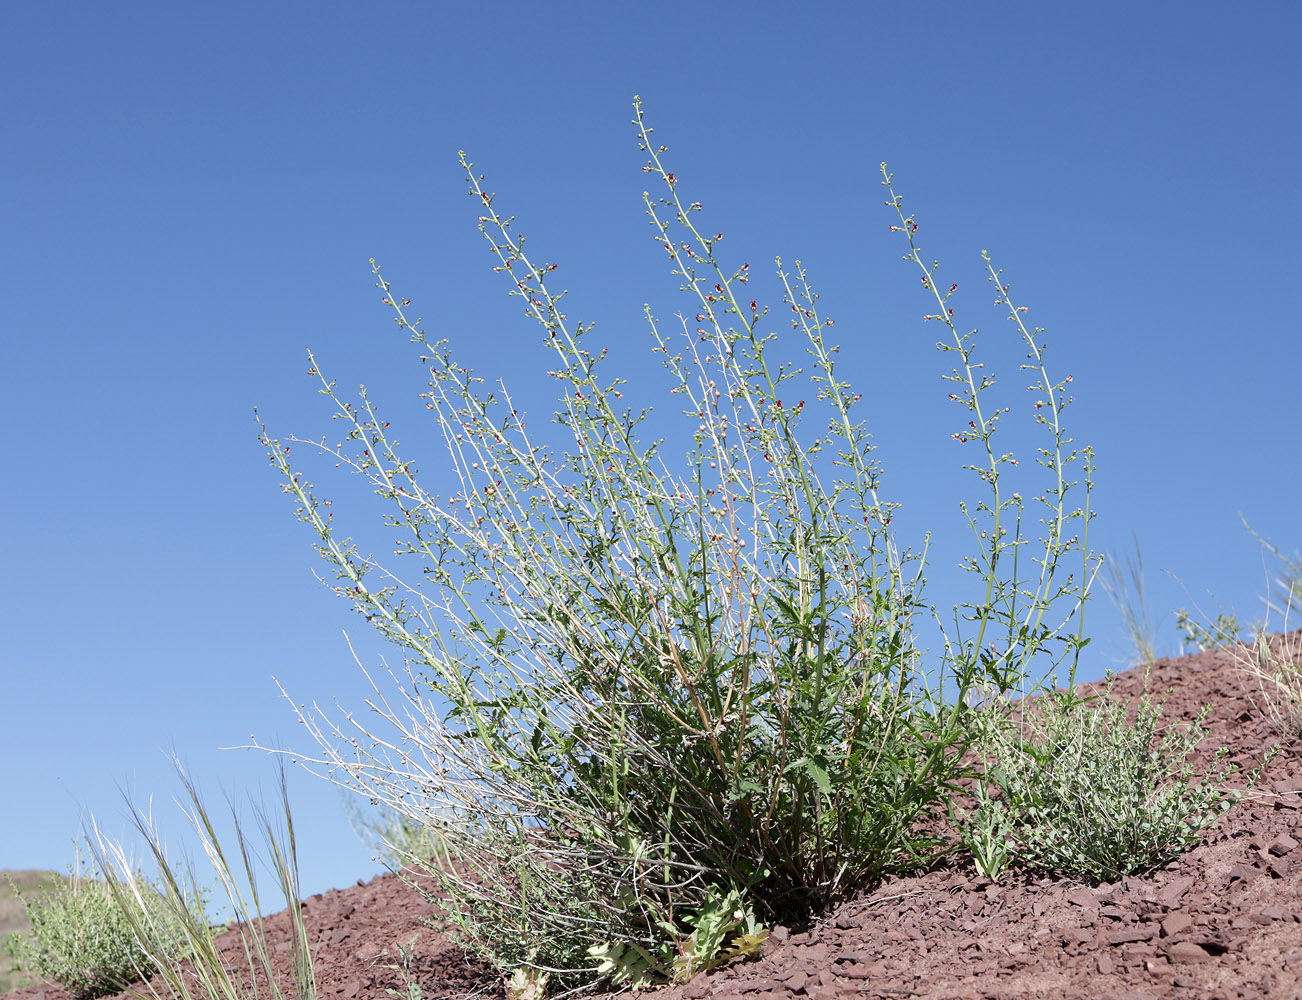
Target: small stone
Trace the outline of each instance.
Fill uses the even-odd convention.
[[[1207,962],[1211,960],[1209,953],[1196,943],[1186,941],[1173,944],[1166,951],[1168,959],[1174,964],[1183,964]]]
[[[1066,897],[1068,901],[1083,908],[1094,909],[1098,908],[1098,899],[1091,890],[1082,888],[1069,893]]]
[[[1158,934],[1158,926],[1151,924],[1147,924],[1121,928],[1106,933],[1108,943],[1114,945],[1149,940]]]
[[[1288,853],[1298,847],[1298,842],[1286,834],[1283,834],[1272,842],[1267,849],[1272,856],[1280,857]]]
[[[1144,968],[1151,975],[1161,977],[1171,975],[1171,968],[1167,959],[1163,957],[1153,957],[1144,959]]]
[[[1184,893],[1193,886],[1195,880],[1191,877],[1183,877],[1172,880],[1158,894],[1158,902],[1169,907],[1173,907]]]
[[[682,996],[687,1000],[700,1000],[711,992],[711,987],[707,975],[697,974],[683,989]]]
[[[1115,969],[1115,965],[1110,956],[1106,953],[1101,953],[1097,958],[1096,965],[1098,972],[1102,975],[1110,975]]]
[[[1262,874],[1261,870],[1250,865],[1240,863],[1236,863],[1230,870],[1230,883],[1238,880],[1249,881]]]
[[[802,969],[797,969],[785,977],[784,982],[786,986],[791,992],[796,993],[800,992],[804,989],[808,979],[807,973]]]
[[[864,963],[858,962],[841,964],[836,967],[836,974],[847,979],[858,980],[867,980],[873,972],[872,967]]]
[[[1169,914],[1161,924],[1161,935],[1168,938],[1176,936],[1188,930],[1193,924],[1192,918],[1186,913],[1179,911]]]

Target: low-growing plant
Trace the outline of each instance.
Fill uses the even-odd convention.
[[[192,780],[177,760],[176,766],[190,805],[183,807],[237,920],[231,927],[211,925],[201,903],[206,894],[192,868],[174,866],[151,816],[131,805],[131,821],[144,841],[157,872],[156,904],[148,898],[149,884],[143,881],[121,845],[92,826],[91,845],[113,901],[160,975],[146,986],[152,1000],[255,1000],[265,995],[272,1000],[316,1000],[316,983],[312,952],[300,903],[295,835],[283,768],[279,777],[283,824],[274,823],[262,807],[254,807],[269,865],[276,877],[289,919],[290,982],[286,983],[273,975],[274,945],[262,923],[264,911],[258,885],[256,853],[245,834],[239,812],[232,807],[238,862],[233,864],[219,841],[214,825]],[[216,942],[227,931],[238,934],[240,959],[232,963]],[[166,928],[177,929],[170,937],[161,933]]]
[[[1232,646],[1242,641],[1243,628],[1234,614],[1226,612],[1220,612],[1205,623],[1186,609],[1181,608],[1176,611],[1177,625],[1186,640],[1181,646],[1189,645],[1200,651],[1204,651]]]
[[[699,974],[716,968],[736,958],[757,955],[769,932],[746,907],[739,890],[733,889],[725,895],[711,897],[700,910],[685,919],[693,927],[689,935],[680,938],[680,929],[672,924],[665,928],[668,940],[655,955],[635,942],[604,942],[588,949],[597,962],[598,974],[608,977],[615,986],[643,987],[659,981],[686,983]]]
[[[986,259],[986,277],[1025,348],[1044,480],[1026,495],[1008,483],[1017,459],[994,446],[1001,417],[973,340],[956,326],[957,283],[941,280],[882,164],[891,227],[921,278],[961,417],[951,438],[967,451],[983,497],[960,507],[975,535],[974,593],[943,618],[923,594],[926,549],[901,549],[890,525],[899,505],[881,496],[882,471],[855,407],[860,397],[836,370],[832,328],[802,266],[775,265],[779,305],[772,312],[749,264],[720,257],[722,234],[705,228],[635,100],[637,138],[662,197],[643,194],[654,243],[691,302],[674,335],[646,308],[651,343],[686,420],[686,465],[674,471],[649,410],[624,402],[627,380],[606,374],[602,350],[552,285],[557,265],[533,256],[462,153],[484,240],[528,315],[542,326],[561,400],[554,417],[567,448],[558,455],[529,426],[506,387],[489,390],[410,311],[372,261],[374,276],[399,327],[411,334],[430,373],[425,403],[444,438],[456,480],[449,496],[429,491],[364,389],[358,403],[342,399],[311,353],[311,370],[348,431],[349,446],[262,435],[270,457],[338,579],[336,590],[406,656],[395,705],[372,679],[374,721],[299,710],[322,751],[307,766],[432,830],[444,851],[429,869],[467,941],[510,974],[514,993],[536,995],[548,976],[591,982],[637,965],[672,979],[676,959],[705,963],[762,933],[762,924],[815,911],[889,873],[917,869],[947,847],[919,821],[941,808],[963,766],[975,693],[1020,691],[1065,665],[1073,678],[1084,637],[1083,606],[1097,566],[1086,547],[1092,452],[1075,448],[1062,423],[1070,379],[1049,378],[1041,330],[1028,330],[1001,273]],[[417,579],[404,579],[336,533],[329,506],[290,462],[295,442],[362,476],[389,506],[388,523],[403,533],[396,554],[423,561]],[[920,617],[941,627],[939,656],[927,662],[917,633]],[[808,359],[782,354],[777,329],[790,324]]]
[[[995,877],[1011,863],[1086,881],[1105,882],[1159,867],[1198,842],[1202,831],[1246,792],[1225,787],[1237,768],[1224,762],[1224,748],[1210,771],[1195,782],[1190,756],[1208,732],[1202,726],[1207,710],[1189,724],[1162,725],[1162,703],[1146,692],[1137,705],[1133,722],[1127,702],[1112,697],[1110,677],[1102,694],[1084,700],[1072,693],[1048,693],[1023,706],[1023,720],[1015,722],[993,708],[984,715],[985,787],[978,788],[978,807],[966,820],[965,845],[972,850],[980,870]]]
[[[117,905],[107,883],[93,863],[83,875],[82,851],[77,849],[77,863],[67,879],[51,888],[25,895],[14,885],[12,889],[22,900],[31,924],[28,933],[10,940],[10,950],[18,967],[40,979],[60,985],[75,998],[91,998],[119,992],[129,985],[146,979],[156,970],[147,950],[137,938],[129,919]],[[177,926],[163,918],[162,900],[157,886],[140,879],[140,905],[156,917],[160,941],[174,947],[179,940]]]
[[[398,956],[396,964],[383,966],[400,974],[403,986],[402,990],[386,987],[385,991],[387,995],[403,998],[407,1000],[422,1000],[423,994],[414,972],[415,946],[419,935],[412,937],[406,944],[398,944]]]

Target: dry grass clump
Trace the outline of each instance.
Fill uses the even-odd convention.
[[[1302,737],[1302,631],[1272,637],[1261,631],[1253,641],[1238,648],[1235,653],[1237,665],[1256,680],[1259,703],[1276,728],[1282,735],[1292,738]]]

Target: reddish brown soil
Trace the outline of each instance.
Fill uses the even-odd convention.
[[[1085,886],[1052,879],[1010,875],[993,884],[959,859],[924,875],[889,881],[802,929],[775,928],[762,957],[647,994],[657,1000],[759,1000],[921,996],[941,1000],[1053,997],[1057,1000],[1136,1000],[1166,998],[1302,1000],[1302,741],[1293,740],[1266,767],[1255,791],[1204,834],[1202,844],[1159,871],[1112,885]],[[321,1000],[387,1000],[386,988],[408,995],[395,965],[398,947],[416,936],[414,977],[426,1000],[457,996],[503,996],[501,983],[441,934],[420,922],[434,911],[415,893],[388,875],[306,900],[306,922],[315,945]],[[1157,663],[1150,672],[1153,691],[1171,690],[1164,718],[1192,718],[1208,704],[1211,735],[1195,765],[1204,769],[1217,747],[1224,745],[1247,774],[1280,739],[1255,705],[1256,682],[1236,669],[1230,652],[1216,651]],[[4,1000],[69,1000],[57,987],[31,987],[8,995]],[[1142,692],[1142,672],[1119,675],[1114,695],[1136,699]],[[287,923],[283,912],[268,921],[281,934]]]

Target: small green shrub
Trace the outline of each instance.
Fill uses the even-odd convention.
[[[1029,721],[1013,724],[991,710],[984,721],[985,785],[977,789],[978,808],[967,820],[963,840],[984,872],[995,877],[1012,862],[1090,882],[1111,881],[1160,866],[1199,841],[1200,833],[1245,793],[1224,788],[1227,778],[1237,770],[1221,761],[1195,784],[1189,756],[1207,734],[1202,725],[1206,712],[1189,725],[1161,726],[1162,703],[1145,693],[1131,722],[1127,703],[1112,699],[1110,680],[1104,694],[1084,701],[1070,694],[1047,694],[1027,707]]]
[[[30,923],[28,934],[11,938],[10,950],[19,967],[42,980],[57,983],[76,998],[93,998],[121,991],[125,986],[147,979],[156,968],[146,947],[139,942],[129,919],[117,904],[108,885],[93,869],[89,876],[73,875],[56,887],[22,897]],[[161,903],[158,891],[152,884],[141,882],[141,905],[156,914]],[[175,925],[160,921],[159,928],[165,944],[175,947],[179,940]]]
[[[1204,651],[1232,646],[1242,641],[1243,629],[1236,616],[1230,613],[1222,612],[1205,624],[1186,609],[1182,608],[1176,611],[1177,625],[1184,637],[1184,645],[1189,645],[1200,651]]]

